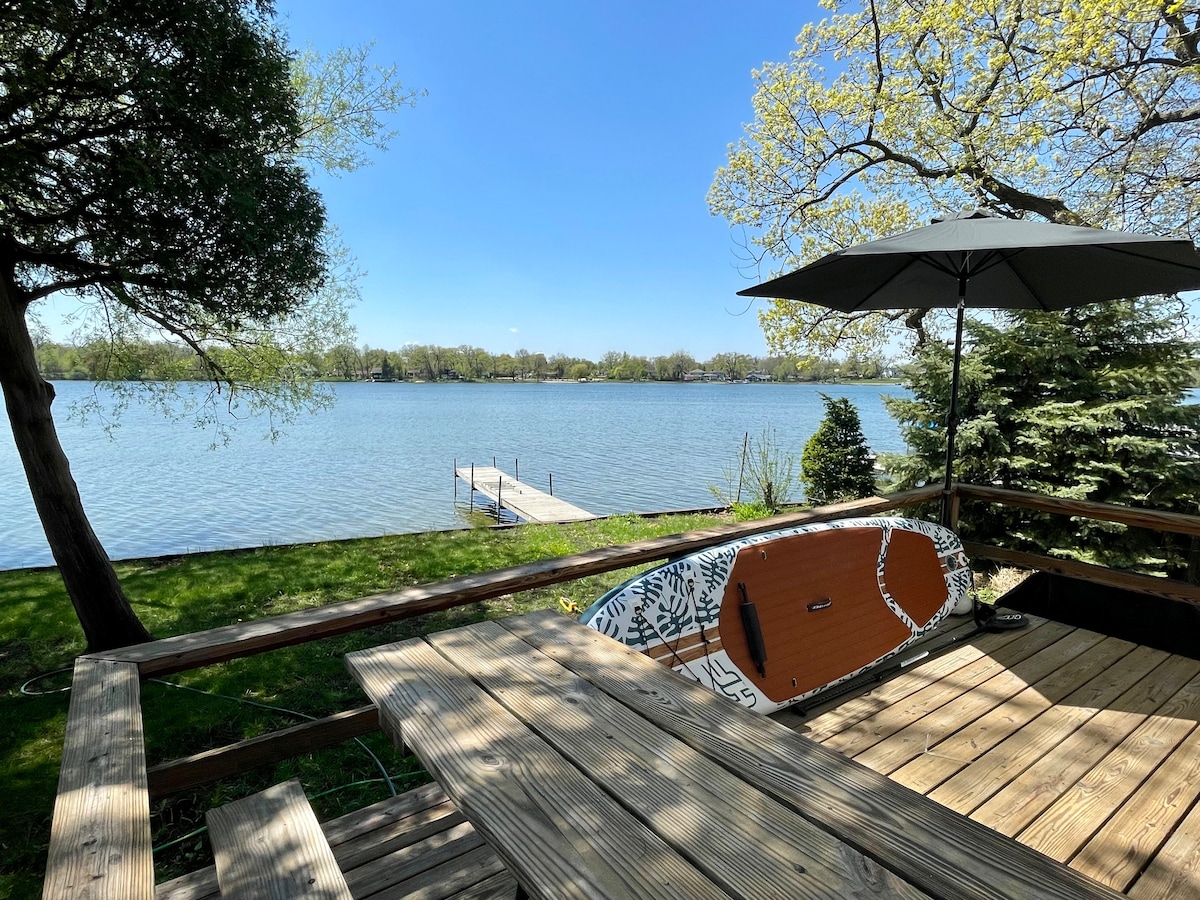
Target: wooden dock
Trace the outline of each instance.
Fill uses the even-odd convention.
[[[501,508],[508,510],[526,522],[537,523],[579,521],[597,517],[593,514],[558,498],[524,483],[493,466],[455,467],[456,477],[463,479],[472,490],[480,493]]]

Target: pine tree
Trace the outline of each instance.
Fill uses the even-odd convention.
[[[872,495],[876,490],[872,456],[863,435],[858,410],[848,398],[835,398],[821,394],[827,412],[817,430],[806,443],[802,456],[802,473],[808,499],[816,505],[856,499]]]
[[[959,400],[961,421],[956,442],[955,477],[964,482],[998,486],[1068,498],[1195,513],[1200,495],[1200,406],[1182,402],[1193,383],[1195,344],[1180,337],[1177,318],[1163,301],[1143,300],[1092,305],[1063,313],[1020,311],[1003,314],[998,325],[968,321],[969,352],[964,355]],[[1007,546],[1121,566],[1158,565],[1174,571],[1186,565],[1177,548],[1155,534],[1111,523],[979,506],[963,520],[964,536]],[[939,479],[944,462],[950,352],[933,341],[919,352],[908,376],[913,398],[886,398],[889,411],[899,422],[911,455],[884,459],[900,489]]]

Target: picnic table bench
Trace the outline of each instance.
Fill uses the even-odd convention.
[[[477,624],[347,655],[347,665],[379,709],[381,723],[397,743],[415,753],[518,880],[523,891],[534,898],[820,898],[865,895],[900,898],[1115,898],[1121,895],[778,724],[717,696],[649,659],[559,614],[550,611]]]

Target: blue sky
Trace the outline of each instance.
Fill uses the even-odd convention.
[[[397,66],[404,85],[429,92],[415,107],[395,117],[399,135],[371,166],[339,179],[318,178],[330,214],[364,271],[361,302],[352,313],[362,342],[392,350],[406,343],[473,344],[496,353],[524,350],[597,358],[610,349],[651,356],[685,349],[702,361],[721,351],[766,354],[754,309],[734,293],[758,280],[757,273],[740,271],[735,232],[708,212],[705,197],[715,171],[751,116],[752,69],[787,56],[802,25],[822,16],[814,0],[555,2],[377,2],[373,0],[277,0],[277,8],[294,44],[323,50],[375,41],[374,60]]]

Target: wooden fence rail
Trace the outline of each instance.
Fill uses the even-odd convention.
[[[1129,526],[1192,535],[1200,535],[1200,516],[1137,508],[1112,504],[1052,497],[1015,490],[960,483],[955,488],[957,498],[961,500],[979,500],[1039,511],[1121,523]]]

